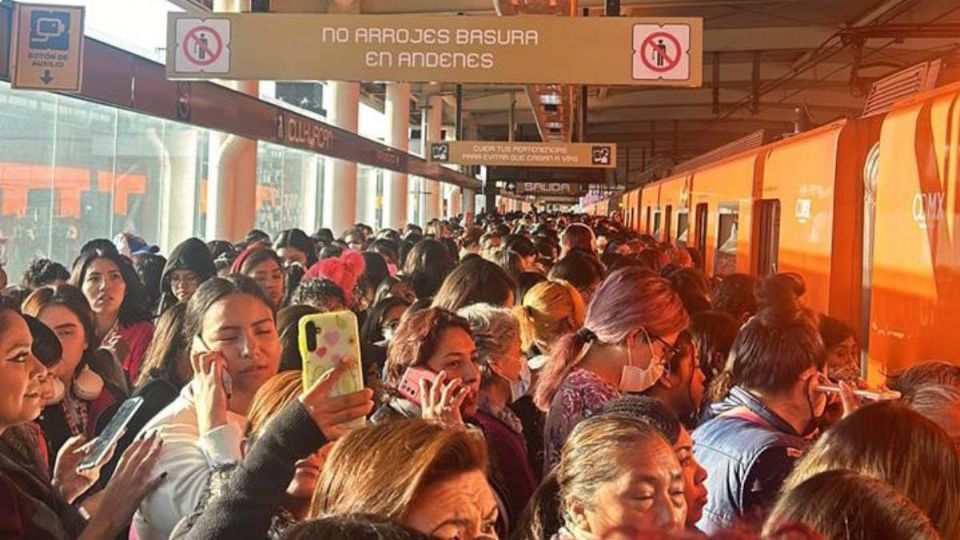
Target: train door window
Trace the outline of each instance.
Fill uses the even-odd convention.
[[[659,209],[654,212],[653,226],[653,230],[652,234],[657,241],[661,241],[662,238],[661,233],[661,224],[662,214]]]
[[[671,242],[672,216],[672,205],[667,205],[665,211],[665,215],[663,231],[663,242]]]
[[[652,231],[651,227],[651,223],[652,209],[648,206],[646,209],[645,230],[643,231],[648,234]]]
[[[728,275],[736,272],[739,207],[738,203],[721,203],[718,207],[718,223],[717,240],[714,264],[714,274],[719,275]]]
[[[677,216],[677,228],[676,243],[680,246],[687,246],[688,242],[689,224],[689,212],[685,211],[683,212],[679,212]]]
[[[708,203],[702,203],[697,205],[696,210],[696,231],[695,244],[701,255],[706,257],[707,228],[708,218]]]
[[[763,277],[777,272],[779,244],[780,220],[780,200],[759,200],[760,228],[759,233],[758,275]]]

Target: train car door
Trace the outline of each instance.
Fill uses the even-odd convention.
[[[758,201],[759,233],[757,251],[758,264],[757,275],[763,277],[777,273],[778,268],[780,233],[780,200],[773,199]]]

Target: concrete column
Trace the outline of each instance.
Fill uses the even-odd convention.
[[[409,151],[409,124],[411,91],[409,84],[399,83],[388,83],[386,87],[385,110],[385,116],[387,124],[386,144],[405,153]],[[410,190],[408,186],[408,175],[392,171],[385,171],[383,190],[384,226],[401,230],[408,221],[408,194]]]
[[[461,189],[452,185],[452,189],[450,191],[450,215],[453,217],[460,215],[462,213],[461,204]]]
[[[323,214],[323,226],[331,228],[337,237],[356,223],[357,209],[357,163],[330,158],[324,167]],[[334,126],[353,132],[357,131],[358,123],[360,86],[355,82],[327,82],[325,89],[325,101],[330,104],[327,121]]]
[[[300,227],[310,235],[319,228],[319,212],[321,201],[318,176],[321,157],[315,155],[306,159],[301,170],[301,192],[303,199],[303,204],[300,223]]]
[[[163,158],[163,166],[161,201],[161,223],[159,243],[162,253],[169,253],[172,248],[187,238],[194,235],[194,221],[197,204],[196,195],[198,131],[174,126],[167,129],[165,139],[168,144],[158,141],[157,150]]]
[[[430,142],[439,142],[441,138],[443,102],[442,96],[434,94],[427,98],[427,107],[424,111],[422,124],[423,148],[423,156],[428,151]],[[422,214],[424,223],[439,217],[442,200],[440,183],[432,180],[425,180],[424,185],[426,191]]]
[[[232,241],[239,241],[254,227],[256,218],[257,167],[257,141],[219,132],[211,132],[210,139],[208,182],[206,202],[207,213],[206,240],[220,239]],[[229,81],[222,83],[235,90],[254,96],[258,96],[258,81]]]
[[[471,189],[462,189],[462,212],[464,215],[464,222],[467,226],[473,223],[473,219],[476,214],[476,192]]]

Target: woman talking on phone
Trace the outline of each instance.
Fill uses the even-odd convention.
[[[432,307],[409,314],[402,319],[389,344],[384,385],[392,397],[373,414],[371,421],[375,423],[404,418],[437,418],[461,424],[464,418],[471,418],[477,413],[480,381],[480,373],[476,361],[477,353],[468,321],[443,308]]]
[[[228,278],[214,278],[204,283],[188,302],[183,336],[192,343],[191,362],[194,373],[191,383],[184,387],[179,397],[145,426],[143,433],[161,432],[166,443],[157,466],[170,474],[169,481],[142,503],[133,523],[140,540],[167,539],[179,520],[194,510],[201,498],[209,477],[217,467],[240,460],[242,439],[247,425],[246,415],[256,393],[265,382],[277,372],[280,358],[280,347],[272,303],[257,283],[247,277],[236,276]]]

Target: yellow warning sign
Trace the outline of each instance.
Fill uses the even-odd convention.
[[[29,89],[65,92],[79,92],[81,88],[83,52],[84,7],[17,3],[15,7],[12,44],[11,86],[17,89]]]

